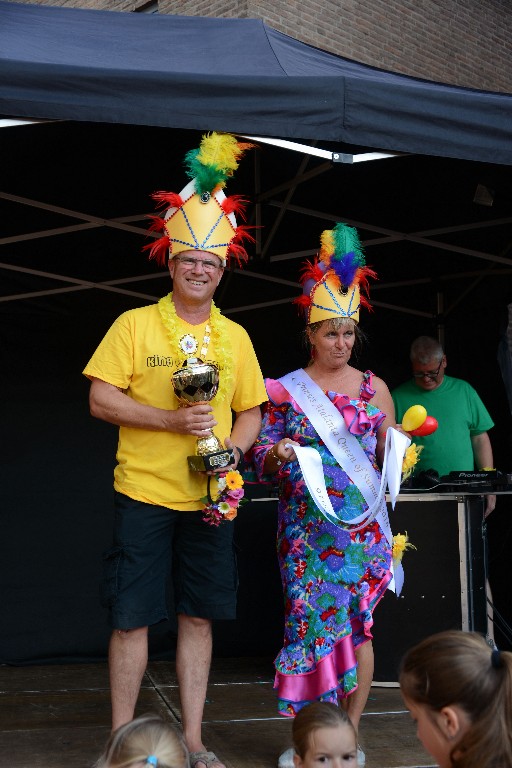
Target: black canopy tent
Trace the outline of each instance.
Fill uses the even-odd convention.
[[[510,174],[512,140],[511,96],[457,88],[385,72],[319,50],[281,34],[255,19],[224,19],[119,13],[0,2],[0,114],[21,118],[66,121],[75,126],[135,125],[171,128],[167,148],[150,156],[168,170],[162,184],[182,173],[179,164],[188,140],[179,146],[177,129],[204,131],[214,129],[265,137],[264,141],[301,140],[302,162],[292,165],[283,152],[257,152],[258,164],[250,183],[256,191],[254,219],[266,226],[258,234],[256,254],[263,262],[256,270],[275,286],[288,276],[280,261],[315,252],[318,228],[341,217],[363,230],[367,247],[377,251],[386,265],[378,290],[417,278],[430,286],[428,302],[435,293],[435,314],[444,314],[443,301],[431,284],[448,273],[469,274],[463,289],[471,291],[475,270],[500,275],[509,268]],[[35,211],[48,211],[60,218],[63,233],[102,225],[141,235],[146,231],[140,202],[132,207],[124,190],[129,221],[108,221],[106,212],[89,212],[82,203],[90,194],[77,155],[69,158],[71,172],[81,172],[82,199],[69,206],[69,193],[49,201],[36,185],[32,195],[18,185],[18,171],[0,198],[18,208],[14,212],[30,224],[13,226],[5,245],[49,235],[35,233]],[[357,161],[376,157],[368,148],[407,155],[384,166],[375,160],[370,171]],[[489,195],[489,187],[499,190],[493,210],[472,204],[476,186]],[[34,282],[43,276],[43,265],[22,260],[11,265],[33,270]],[[68,278],[75,281],[86,278],[57,268],[50,279]],[[308,216],[314,236],[309,241],[297,217]],[[434,251],[437,263],[425,272],[421,263]],[[400,300],[388,295],[381,303],[398,308],[409,287]],[[19,136],[21,157],[26,156],[25,134]],[[8,300],[19,294],[6,285],[4,291]],[[459,162],[441,164],[440,158],[457,158]],[[365,196],[365,207],[352,201]],[[333,163],[345,166],[333,174]],[[244,300],[238,310],[245,310],[250,301]],[[153,298],[146,292],[139,292],[139,298]],[[96,144],[104,143],[96,129]],[[81,135],[94,135],[85,126]],[[295,242],[290,232],[301,231]],[[289,285],[282,300],[290,299]],[[433,307],[421,307],[430,316]],[[449,253],[449,264],[440,258]],[[56,161],[62,168],[64,155]]]
[[[0,131],[2,153],[0,330],[6,372],[1,384],[5,403],[3,452],[4,546],[11,541],[3,558],[7,623],[2,638],[3,661],[92,657],[104,654],[106,633],[97,599],[100,554],[108,542],[115,429],[91,420],[87,410],[87,383],[79,373],[109,323],[124,309],[152,301],[169,290],[168,276],[145,262],[139,251],[147,241],[145,215],[151,210],[149,195],[154,189],[181,188],[183,152],[197,145],[202,131],[215,129],[305,142],[301,156],[264,144],[241,164],[229,192],[244,192],[256,201],[252,223],[263,223],[255,256],[244,272],[230,271],[216,303],[249,329],[266,375],[277,375],[303,362],[298,321],[288,305],[297,292],[298,259],[316,251],[319,232],[341,218],[358,227],[370,262],[382,278],[372,291],[376,313],[367,320],[370,340],[367,363],[394,386],[407,374],[406,348],[410,337],[449,324],[451,369],[477,386],[497,422],[504,457],[509,417],[500,400],[500,384],[493,341],[499,334],[499,307],[510,300],[511,97],[428,83],[375,70],[304,45],[251,20],[140,15],[0,3],[0,112],[7,116],[54,121]],[[279,643],[280,623],[262,637],[249,606],[263,597],[262,572],[275,576],[271,529],[254,538],[252,523],[239,527],[247,572],[260,572],[260,584],[246,578],[241,623],[220,635],[226,653],[236,645],[252,653]],[[493,207],[476,206],[472,194],[481,181],[496,191]],[[369,149],[412,154],[374,162],[334,162],[360,159]],[[326,158],[307,155],[314,148],[325,150]]]
[[[441,85],[379,70],[321,51],[284,35],[253,19],[224,19],[119,13],[13,4],[0,1],[0,114],[24,117],[122,123],[179,128],[221,130],[293,138],[333,141],[397,151],[502,163],[512,163],[512,96]]]

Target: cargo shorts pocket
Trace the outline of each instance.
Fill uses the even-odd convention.
[[[100,594],[101,604],[108,608],[112,607],[115,602],[118,592],[118,573],[123,551],[122,547],[116,546],[106,551],[103,555],[103,575],[100,587]]]

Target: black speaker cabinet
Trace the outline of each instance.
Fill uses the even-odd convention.
[[[483,515],[485,497],[480,495],[452,495],[428,493],[424,494],[399,496],[394,511],[388,506],[393,534],[407,532],[410,541],[418,549],[405,551],[403,558],[405,581],[399,598],[389,590],[375,610],[374,617],[375,682],[397,682],[400,659],[406,650],[428,635],[447,629],[460,629],[487,633],[486,577],[485,572],[485,537]]]

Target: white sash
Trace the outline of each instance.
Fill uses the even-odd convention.
[[[331,453],[345,472],[356,485],[368,505],[367,511],[358,517],[346,520],[334,511],[326,488],[321,456],[315,448],[293,445],[307,487],[316,505],[325,517],[334,524],[344,524],[352,530],[360,530],[376,518],[391,548],[393,540],[385,499],[385,490],[387,481],[393,509],[399,491],[403,456],[411,440],[391,427],[387,431],[381,481],[355,436],[350,433],[342,415],[331,401],[302,368],[283,377],[279,380],[299,405]],[[402,581],[402,574],[397,573],[397,582]],[[394,588],[392,581],[389,588]]]

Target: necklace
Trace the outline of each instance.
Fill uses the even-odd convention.
[[[210,316],[206,324],[201,347],[201,358],[206,357],[211,338],[213,339],[216,361],[220,374],[219,388],[215,400],[220,403],[226,396],[229,390],[233,375],[233,366],[230,340],[227,328],[228,322],[212,300],[211,305]],[[162,322],[166,330],[172,353],[173,366],[177,369],[180,365],[181,353],[189,356],[198,350],[198,342],[194,335],[190,333],[180,335],[180,320],[170,293],[159,300],[158,306]]]

